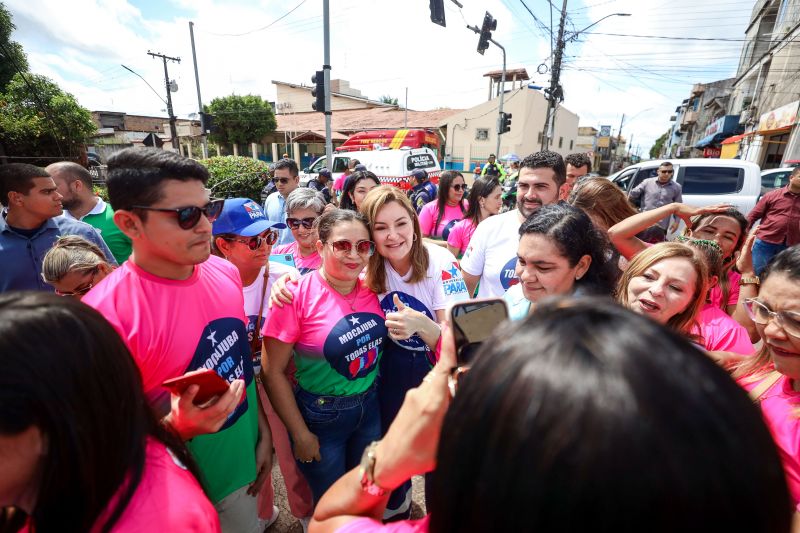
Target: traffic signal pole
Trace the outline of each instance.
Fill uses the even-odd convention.
[[[326,163],[330,171],[333,172],[333,149],[332,145],[331,108],[331,97],[330,74],[331,69],[330,60],[330,41],[329,10],[329,0],[323,0],[324,46],[324,62],[323,66],[325,89],[325,115],[326,153]]]
[[[504,47],[491,38],[488,40],[501,49],[503,57],[503,64],[501,78],[501,83],[500,98],[498,110],[498,115],[497,138],[495,154],[500,158],[500,142],[502,133],[504,133],[503,128],[504,124],[505,124],[503,107],[504,105],[505,83],[506,79],[506,52]]]

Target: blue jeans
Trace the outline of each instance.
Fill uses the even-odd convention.
[[[776,255],[787,248],[787,245],[783,243],[777,244],[766,242],[756,238],[752,248],[752,259],[755,275],[760,276],[772,259]]]
[[[423,379],[432,369],[425,352],[416,352],[405,349],[390,342],[385,346],[380,365],[380,369],[378,394],[380,401],[381,421],[384,434],[388,429],[401,407],[407,391],[420,385]],[[411,481],[409,480],[392,492],[387,507],[385,517],[391,515],[391,521],[410,518],[410,499]],[[429,493],[427,489],[428,476],[426,474],[426,500]]]
[[[313,394],[298,387],[295,396],[299,409],[308,428],[319,440],[321,460],[308,463],[298,462],[299,468],[307,480],[312,491],[315,502],[319,500],[328,488],[348,471],[359,465],[364,450],[371,442],[381,439],[380,415],[376,387],[374,385],[364,393],[348,396],[321,396]]]

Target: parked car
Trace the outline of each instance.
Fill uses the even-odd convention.
[[[780,168],[768,169],[761,172],[761,195],[772,190],[786,186],[788,183],[789,178],[795,167],[784,167]]]

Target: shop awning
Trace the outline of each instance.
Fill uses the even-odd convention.
[[[704,148],[708,146],[717,145],[721,143],[721,141],[730,135],[730,133],[714,133],[716,134],[709,135],[700,140],[695,146],[695,148]]]
[[[756,132],[750,132],[732,136],[725,139],[720,143],[723,145],[734,144],[739,142],[746,137],[754,134]]]

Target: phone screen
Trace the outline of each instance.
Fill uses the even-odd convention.
[[[284,264],[292,267],[296,267],[294,258],[292,254],[272,254],[269,258],[269,262]]]
[[[451,323],[455,340],[457,360],[459,365],[471,364],[475,355],[483,342],[496,330],[498,326],[508,318],[508,311],[505,302],[501,299],[487,299],[485,300],[474,300],[456,304],[451,308]]]

